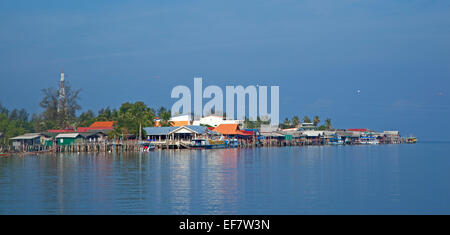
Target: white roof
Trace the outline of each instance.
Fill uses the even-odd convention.
[[[316,131],[312,130],[310,131],[303,131],[302,133],[307,136],[310,137],[318,137],[319,135],[322,136],[324,135],[324,131]]]
[[[19,136],[11,138],[11,140],[19,140],[34,139],[39,137],[42,135],[39,133],[29,133]]]
[[[324,135],[335,135],[336,133],[336,131],[324,131]]]
[[[82,136],[78,133],[61,133],[63,134],[59,134],[54,138],[75,138],[79,136]]]
[[[278,127],[276,126],[275,126],[264,124],[265,125],[261,125],[260,130],[260,132],[272,132],[277,131]]]
[[[180,115],[171,117],[170,120],[171,121],[190,121],[191,119],[190,115],[188,114],[183,114],[185,115]]]
[[[399,131],[384,131],[383,133],[387,135],[398,135],[399,133]]]
[[[284,137],[284,135],[276,132],[260,132],[260,135],[264,137]]]

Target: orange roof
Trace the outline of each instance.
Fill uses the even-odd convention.
[[[185,126],[189,125],[189,121],[171,121],[171,126],[177,127],[181,126]]]
[[[189,125],[189,121],[171,121],[171,126],[176,127],[182,126],[186,126]],[[160,120],[156,120],[154,123],[154,127],[161,127],[161,122]]]
[[[114,126],[115,122],[113,121],[97,121],[99,122],[95,122],[88,127],[91,128],[106,129],[110,129],[114,128]]]
[[[220,133],[224,135],[231,135],[240,134],[239,128],[238,124],[221,124],[215,128],[214,131]]]

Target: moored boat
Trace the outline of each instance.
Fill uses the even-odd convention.
[[[334,135],[333,137],[332,135],[332,139],[331,137],[328,143],[330,145],[344,145],[345,143],[343,139],[336,135]]]
[[[214,149],[225,148],[226,146],[225,141],[223,140],[218,140],[200,139],[194,139],[190,142],[192,143],[188,146],[192,149]]]
[[[142,143],[140,149],[141,152],[147,152],[155,150],[156,146],[155,144],[151,143]]]
[[[417,138],[415,137],[409,137],[405,139],[405,143],[412,144],[418,143],[417,142]]]
[[[379,140],[376,139],[376,137],[370,136],[362,136],[360,139],[360,144],[373,144],[371,145],[379,144]]]

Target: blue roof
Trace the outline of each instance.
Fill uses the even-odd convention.
[[[147,127],[142,129],[146,130],[145,131],[147,136],[148,135],[167,135],[171,132],[180,127]]]
[[[204,126],[188,125],[189,126],[184,126],[200,134],[206,133],[208,128]]]

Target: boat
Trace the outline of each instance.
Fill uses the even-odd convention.
[[[338,140],[336,141],[331,141],[327,143],[330,145],[344,145],[345,144],[343,140]]]
[[[193,149],[216,149],[225,148],[226,146],[226,144],[224,140],[217,140],[205,139],[199,138],[201,139],[193,139],[189,145],[190,148]]]
[[[334,135],[331,139],[330,137],[330,141],[327,143],[330,145],[343,145],[345,144],[344,140],[343,140],[336,135]]]
[[[11,154],[7,153],[0,153],[0,156],[9,156]]]
[[[405,139],[405,143],[412,144],[418,143],[417,142],[417,138],[415,137],[409,137]]]
[[[362,136],[360,139],[360,144],[372,145],[379,144],[379,140],[376,139],[376,137],[370,136]]]
[[[154,151],[156,149],[156,145],[152,143],[142,143],[140,149],[141,152],[145,152]]]

